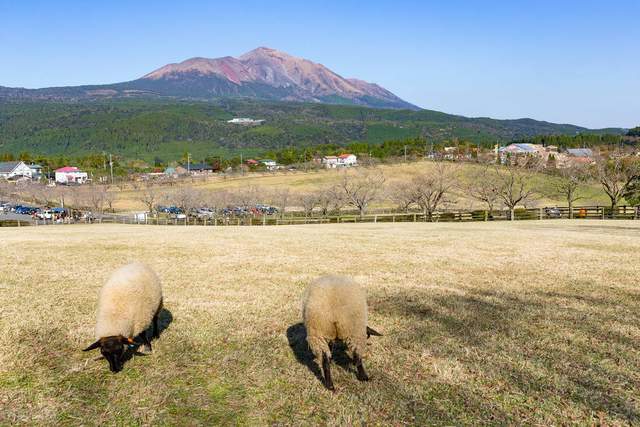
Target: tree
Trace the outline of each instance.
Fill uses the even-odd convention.
[[[142,202],[146,207],[148,212],[151,213],[155,212],[156,206],[161,196],[161,194],[156,186],[150,183],[138,194],[138,200]]]
[[[286,209],[288,206],[291,194],[289,188],[278,188],[271,193],[271,202],[279,211],[281,217],[284,217]]]
[[[494,169],[487,165],[480,170],[473,173],[469,178],[469,180],[464,189],[467,195],[476,200],[485,204],[487,208],[487,212],[484,216],[486,221],[490,215],[491,216],[495,206],[499,201],[500,196],[499,195],[500,191],[494,176]]]
[[[569,218],[573,220],[573,205],[575,202],[583,197],[579,195],[578,191],[585,181],[587,177],[584,167],[575,165],[559,169],[559,177],[554,186],[555,193],[564,197],[567,202],[569,210]]]
[[[313,210],[318,206],[319,200],[318,194],[315,192],[305,192],[297,195],[297,201],[303,209],[304,213],[305,213],[305,217],[309,217],[313,215]]]
[[[633,183],[638,178],[640,171],[638,160],[631,157],[619,155],[619,153],[615,153],[608,159],[600,157],[596,159],[595,174],[605,193],[610,198],[611,206],[611,215],[615,216],[618,205]]]
[[[320,209],[321,214],[325,217],[332,211],[340,212],[345,203],[344,196],[339,186],[334,185],[322,188],[317,192],[317,202]]]
[[[395,183],[388,189],[387,196],[389,200],[395,203],[399,211],[406,213],[408,212],[410,207],[416,203],[416,195],[413,187],[410,182],[401,181]]]
[[[496,181],[498,193],[498,199],[502,202],[504,206],[508,208],[510,213],[510,220],[515,220],[515,208],[519,205],[524,204],[532,198],[536,193],[534,189],[528,185],[527,181],[530,175],[515,165],[507,165],[501,169],[496,166],[494,177]]]
[[[343,193],[348,204],[358,209],[360,216],[364,216],[371,202],[377,199],[384,186],[385,178],[382,172],[372,171],[359,171],[354,174],[350,174],[345,171],[339,185]]]
[[[169,196],[175,206],[181,209],[184,213],[188,215],[192,211],[201,203],[202,198],[202,194],[196,189],[192,187],[185,185],[180,186]]]
[[[632,180],[632,181],[625,191],[624,196],[625,200],[630,204],[637,207],[640,206],[640,176],[638,176]]]
[[[447,197],[457,183],[457,167],[450,163],[436,161],[430,170],[422,173],[413,178],[410,186],[415,202],[421,209],[426,217],[429,221],[433,221],[433,213],[442,205],[448,202]]]

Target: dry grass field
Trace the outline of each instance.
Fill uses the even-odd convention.
[[[269,173],[249,173],[242,175],[223,177],[218,175],[214,175],[205,179],[201,177],[186,180],[176,185],[188,185],[198,189],[211,191],[226,190],[230,191],[253,186],[269,190],[280,188],[289,188],[292,193],[303,192],[309,192],[338,183],[345,172],[350,174],[357,173],[357,168],[345,170],[318,170],[306,172],[302,171]],[[409,181],[415,174],[434,167],[434,163],[430,161],[419,161],[417,162],[379,165],[375,168],[383,173],[388,185],[401,181]],[[113,208],[119,211],[145,210],[145,206],[139,199],[143,183],[136,188],[126,187],[122,190],[114,187],[112,191],[116,191],[117,195]],[[532,186],[541,190],[542,195],[538,197],[538,205],[567,205],[562,197],[551,195],[553,178],[540,173],[532,173],[529,180]],[[609,204],[608,200],[597,183],[593,182],[583,186],[580,191],[583,198],[579,202],[584,205]],[[456,207],[467,209],[474,205],[481,206],[476,202],[470,199],[458,188],[452,198]],[[459,168],[459,175],[463,183],[477,170],[483,166],[471,163],[460,163]],[[388,201],[378,201],[375,205],[385,207],[393,207]],[[172,187],[166,186],[164,191],[171,191]]]
[[[467,223],[371,224],[226,228],[89,225],[0,229],[0,425],[211,425],[215,424],[442,425],[496,424],[505,425],[623,425],[640,423],[640,221],[529,221],[513,223]],[[385,336],[371,339],[365,364],[372,381],[357,382],[347,355],[339,351],[334,374],[337,393],[326,391],[316,377],[305,345],[299,300],[306,282],[324,273],[351,274],[368,288],[371,325]],[[119,374],[110,373],[106,362],[80,350],[92,342],[97,292],[113,269],[132,260],[142,260],[155,268],[163,280],[166,310],[162,313],[163,331],[151,355],[133,357]]]

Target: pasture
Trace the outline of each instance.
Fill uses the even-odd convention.
[[[189,186],[206,192],[225,191],[236,192],[244,188],[253,187],[269,190],[288,188],[292,193],[313,192],[321,188],[337,184],[342,178],[342,173],[355,174],[360,168],[352,168],[344,170],[323,169],[306,172],[301,170],[293,172],[252,172],[245,175],[223,176],[215,174],[207,177],[203,176],[183,180],[172,186],[164,185],[158,186],[161,191],[172,191],[177,186]],[[407,182],[418,173],[434,168],[434,161],[417,161],[409,163],[381,164],[374,169],[384,174],[387,186],[400,182]],[[566,205],[566,200],[553,189],[557,178],[546,174],[531,172],[528,181],[539,193],[535,204],[541,206]],[[146,206],[139,200],[143,187],[143,183],[131,183],[120,188],[112,187],[111,191],[115,193],[113,208],[117,211],[143,210]],[[593,180],[583,184],[579,191],[581,205],[608,205],[609,201],[602,191],[599,184]],[[469,198],[461,188],[455,188],[450,201],[453,208],[468,209],[473,207],[484,208],[480,203]],[[458,173],[461,184],[469,182],[483,166],[475,163],[458,163]],[[388,200],[377,200],[373,205],[384,208],[394,208],[393,204]]]
[[[89,225],[0,229],[0,425],[125,425],[300,424],[447,425],[484,424],[640,424],[640,221],[530,221],[508,223],[343,224],[318,226],[247,227],[176,227],[120,225]],[[367,288],[370,309],[369,324],[385,336],[371,338],[365,364],[372,381],[357,382],[347,355],[338,351],[333,370],[336,394],[323,389],[305,344],[299,302],[306,283],[327,272],[352,275]],[[133,357],[119,374],[112,374],[97,352],[84,353],[80,350],[92,342],[97,291],[116,267],[138,259],[153,267],[162,278],[165,296],[161,338],[153,342],[154,354]]]

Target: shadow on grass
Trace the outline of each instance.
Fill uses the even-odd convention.
[[[309,370],[321,382],[323,382],[323,375],[320,368],[315,359],[307,343],[306,336],[307,338],[306,329],[303,323],[299,322],[289,327],[286,333],[289,345],[298,362],[306,366]],[[353,362],[352,358],[347,353],[348,350],[346,345],[340,341],[336,341],[331,347],[332,351],[332,361],[338,366],[345,371],[354,372],[352,368]]]
[[[415,290],[397,290],[380,298],[374,298],[375,313],[398,320],[408,326],[398,337],[398,345],[407,349],[428,348],[437,356],[456,360],[480,378],[487,377],[506,385],[506,389],[494,397],[503,399],[508,395],[522,396],[539,401],[556,402],[563,401],[560,405],[574,405],[584,413],[604,413],[613,420],[634,424],[640,422],[640,410],[633,396],[639,384],[629,376],[640,361],[640,341],[629,331],[626,336],[615,330],[615,324],[628,324],[638,322],[637,316],[626,318],[631,308],[637,304],[635,295],[630,295],[619,318],[611,318],[612,300],[585,297],[578,292],[495,292],[466,288],[463,293],[434,294],[428,291]],[[481,390],[465,381],[457,392],[470,395]],[[578,301],[584,305],[558,305],[558,298]],[[480,411],[495,413],[490,397]],[[523,409],[517,406],[508,409],[512,416]]]

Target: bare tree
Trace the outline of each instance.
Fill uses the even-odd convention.
[[[447,197],[458,182],[457,167],[450,163],[440,162],[434,162],[433,166],[430,170],[421,173],[412,179],[411,187],[415,202],[422,210],[425,216],[429,221],[433,221],[433,213],[443,204],[449,203]]]
[[[396,204],[397,208],[401,211],[407,213],[412,205],[416,204],[416,194],[413,187],[410,182],[400,181],[402,182],[397,182],[390,186],[387,192],[387,196],[389,200]]]
[[[506,165],[502,168],[496,167],[494,176],[497,186],[499,199],[505,207],[509,208],[510,216],[510,220],[515,220],[515,210],[518,205],[522,205],[531,200],[536,193],[534,189],[529,185],[528,180],[531,175],[516,165]]]
[[[600,158],[596,159],[595,171],[595,175],[599,181],[606,195],[610,198],[612,215],[615,216],[617,206],[622,199],[632,183],[640,174],[640,166],[637,159],[616,153],[608,159]]]
[[[296,200],[300,205],[302,207],[306,217],[312,216],[314,209],[318,206],[319,202],[319,198],[317,192],[305,192],[297,194]]]
[[[468,196],[486,205],[487,211],[485,217],[485,221],[490,216],[495,206],[499,201],[499,189],[494,175],[495,173],[493,169],[488,165],[481,169],[474,171],[469,178],[469,182],[465,184],[463,189]]]
[[[279,188],[273,191],[270,198],[271,202],[270,203],[274,205],[279,211],[281,217],[284,217],[286,209],[289,205],[291,194],[289,188]]]
[[[151,183],[148,183],[142,191],[138,194],[138,200],[142,202],[146,207],[148,212],[153,213],[162,195],[157,187]]]
[[[196,189],[190,186],[182,185],[177,188],[173,193],[169,195],[170,198],[176,207],[180,208],[184,213],[188,215],[192,211],[201,203],[202,199],[202,194]]]
[[[333,185],[332,186],[324,187],[317,191],[317,198],[318,206],[322,215],[326,217],[330,212],[334,211],[339,212],[345,204],[344,195],[339,186]]]
[[[581,166],[573,165],[558,170],[559,177],[554,184],[554,189],[556,194],[564,197],[567,202],[569,211],[569,218],[573,220],[573,206],[575,202],[583,198],[579,193],[579,190],[586,180],[587,176],[585,168]]]
[[[375,201],[379,196],[384,186],[385,178],[382,172],[365,170],[352,174],[345,172],[339,185],[345,197],[347,204],[352,206],[358,209],[360,216],[364,216],[371,202]]]
[[[80,199],[83,205],[89,207],[95,215],[102,219],[106,205],[107,195],[108,190],[106,185],[100,185],[92,184],[94,185],[85,186],[79,191]]]
[[[238,206],[247,207],[253,207],[260,203],[264,195],[264,191],[260,188],[256,186],[249,186],[251,187],[235,190],[234,195],[235,202]]]

